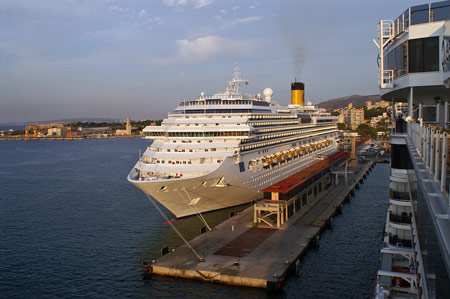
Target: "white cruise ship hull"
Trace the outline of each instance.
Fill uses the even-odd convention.
[[[245,171],[240,172],[239,166],[236,162],[237,157],[226,158],[220,166],[215,170],[206,175],[190,178],[184,178],[148,181],[141,181],[132,179],[131,173],[127,179],[148,195],[155,199],[170,211],[178,218],[195,214],[199,212],[207,212],[239,205],[251,202],[262,198],[263,194],[261,190],[303,169],[317,161],[319,155],[330,155],[337,151],[336,142],[328,147],[291,160],[268,169],[262,169],[255,171],[251,171],[246,167]],[[244,161],[246,166],[250,159],[245,158],[253,155],[250,153],[244,156],[241,156],[240,161]],[[224,181],[218,184],[222,177]]]

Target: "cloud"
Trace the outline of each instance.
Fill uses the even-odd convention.
[[[195,61],[202,61],[207,59],[213,56],[221,51],[221,46],[224,42],[223,38],[216,36],[207,36],[198,38],[192,41],[185,39],[176,41],[179,48],[179,56],[186,61],[192,60]]]
[[[252,17],[243,18],[239,18],[232,21],[232,25],[245,24],[258,21],[262,19],[262,17],[258,16],[250,16]]]
[[[197,63],[207,61],[219,56],[229,55],[234,56],[240,54],[245,54],[251,48],[248,42],[230,40],[217,36],[206,36],[191,40],[184,39],[175,41],[177,48],[177,54],[173,57],[158,60],[153,63],[160,66],[191,63]]]
[[[190,6],[196,9],[197,9],[208,6],[211,4],[212,4],[213,0],[163,0],[163,2],[165,5],[172,6]]]
[[[143,18],[147,17],[147,13],[145,9],[142,9],[138,14],[138,18]]]

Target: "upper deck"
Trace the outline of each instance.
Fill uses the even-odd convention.
[[[382,97],[389,100],[394,96],[406,99],[409,94],[408,88],[413,87],[421,88],[426,87],[442,86],[450,78],[449,63],[450,18],[450,1],[439,2],[410,7],[395,20],[381,20],[378,25],[378,40],[374,41],[379,50],[378,60],[379,70],[379,86]],[[446,93],[443,89],[437,88],[436,93],[441,94]]]

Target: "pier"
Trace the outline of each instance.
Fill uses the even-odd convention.
[[[348,201],[372,169],[375,163],[374,159],[370,159],[348,169],[346,180],[338,181],[339,171],[332,171],[331,175],[335,177],[331,186],[321,192],[296,211],[287,206],[287,202],[281,200],[275,209],[278,213],[276,225],[270,222],[256,221],[258,206],[251,206],[238,215],[234,216],[217,226],[212,230],[202,234],[189,242],[190,246],[200,255],[200,259],[188,247],[184,245],[151,262],[144,262],[142,266],[144,271],[149,274],[177,277],[234,285],[270,289],[277,289],[282,288],[284,279],[291,273],[298,272],[302,257],[309,248],[319,246],[320,242],[320,233],[328,227],[332,226],[333,218],[341,209],[344,202]]]

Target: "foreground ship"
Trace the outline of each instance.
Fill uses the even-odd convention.
[[[450,1],[445,1],[408,8],[396,21],[381,21],[379,24],[377,45],[379,49],[379,85],[382,98],[393,102],[394,110],[393,116],[392,155],[390,178],[389,208],[387,213],[384,240],[384,247],[381,251],[381,268],[378,272],[376,291],[376,298],[450,298],[450,209],[449,204],[450,170],[449,150],[450,142],[448,132],[450,121]],[[402,107],[407,107],[406,111],[400,112]]]
[[[248,203],[264,197],[261,190],[282,179],[337,151],[337,135],[336,118],[309,103],[305,106],[303,101],[304,83],[294,82],[291,86],[292,103],[286,107],[281,106],[272,100],[273,91],[268,87],[264,91],[265,98],[241,93],[239,89],[241,83],[249,84],[241,78],[237,65],[233,77],[226,91],[209,96],[202,93],[197,99],[183,102],[163,120],[161,126],[148,126],[143,131],[144,138],[152,139],[153,143],[145,151],[128,176],[128,180],[168,209],[177,217],[181,217]]]

